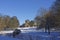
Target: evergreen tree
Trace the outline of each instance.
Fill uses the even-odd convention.
[[[34,21],[30,21],[29,23],[30,27],[34,26]]]
[[[9,28],[10,26],[9,27],[10,16],[7,15],[5,16],[4,17],[5,28]]]
[[[16,16],[13,16],[10,20],[9,24],[10,28],[15,28],[19,26],[19,22]]]
[[[3,19],[0,15],[0,30],[4,29],[3,28]]]

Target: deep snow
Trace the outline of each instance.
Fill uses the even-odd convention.
[[[27,30],[26,32],[26,30],[21,32],[21,33],[14,38],[13,38],[11,33],[6,34],[2,35],[0,35],[0,40],[60,40],[60,32],[51,32],[50,35],[46,32],[41,32],[44,30],[40,31],[42,30],[36,30],[38,31],[31,29]],[[29,30],[30,30],[30,31],[29,32]]]
[[[0,37],[1,40],[60,40],[60,32],[51,32],[50,35],[48,33],[42,32],[30,32],[28,33],[22,33],[18,35],[14,38],[13,39],[12,34],[2,35]]]

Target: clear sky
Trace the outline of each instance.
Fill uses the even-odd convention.
[[[24,23],[24,22],[26,19],[33,20],[37,13],[38,9],[42,7],[47,9],[53,4],[54,0],[0,0],[0,13],[2,13],[4,15],[8,15],[12,17],[13,16],[17,16],[17,17],[19,20],[20,24]]]

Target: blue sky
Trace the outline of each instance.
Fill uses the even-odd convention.
[[[24,23],[24,22],[26,19],[33,20],[36,15],[38,10],[40,9],[38,8],[44,8],[49,9],[50,6],[51,8],[52,3],[53,5],[54,0],[0,0],[0,13],[2,13],[4,15],[8,15],[12,17],[13,16],[17,16],[18,20],[19,20],[20,24]]]

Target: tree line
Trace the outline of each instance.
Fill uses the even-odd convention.
[[[48,24],[50,28],[60,28],[60,0],[56,0],[53,4],[49,9],[50,10],[43,9],[45,8],[41,9],[41,12],[39,9],[38,14],[35,18],[36,23],[37,21],[38,27],[39,28],[45,28]],[[43,16],[38,15],[41,14]]]
[[[39,28],[40,29],[41,28],[45,28],[47,25],[51,28],[60,28],[60,0],[56,0],[49,9],[50,10],[48,10],[44,8],[39,9],[38,12],[37,16],[33,19],[35,20],[31,20],[31,21],[27,19],[26,21],[25,19],[25,24],[24,22],[21,26],[20,24],[20,27],[30,27],[35,26]],[[9,16],[0,16],[0,30],[12,28],[15,28],[19,26],[19,21],[16,16],[11,17]]]
[[[16,28],[19,26],[19,22],[16,16],[11,17],[7,15],[3,16],[0,16],[0,30],[6,30]]]
[[[60,28],[60,0],[55,0],[55,1],[51,6],[49,9],[41,8],[39,9],[37,15],[34,19],[34,20],[29,21],[31,20],[26,20],[25,23],[24,23],[20,26],[24,27],[27,26],[25,27],[29,26],[27,27],[31,26],[29,27],[35,26],[40,29],[41,28],[46,28],[46,26],[49,26],[49,28]]]

